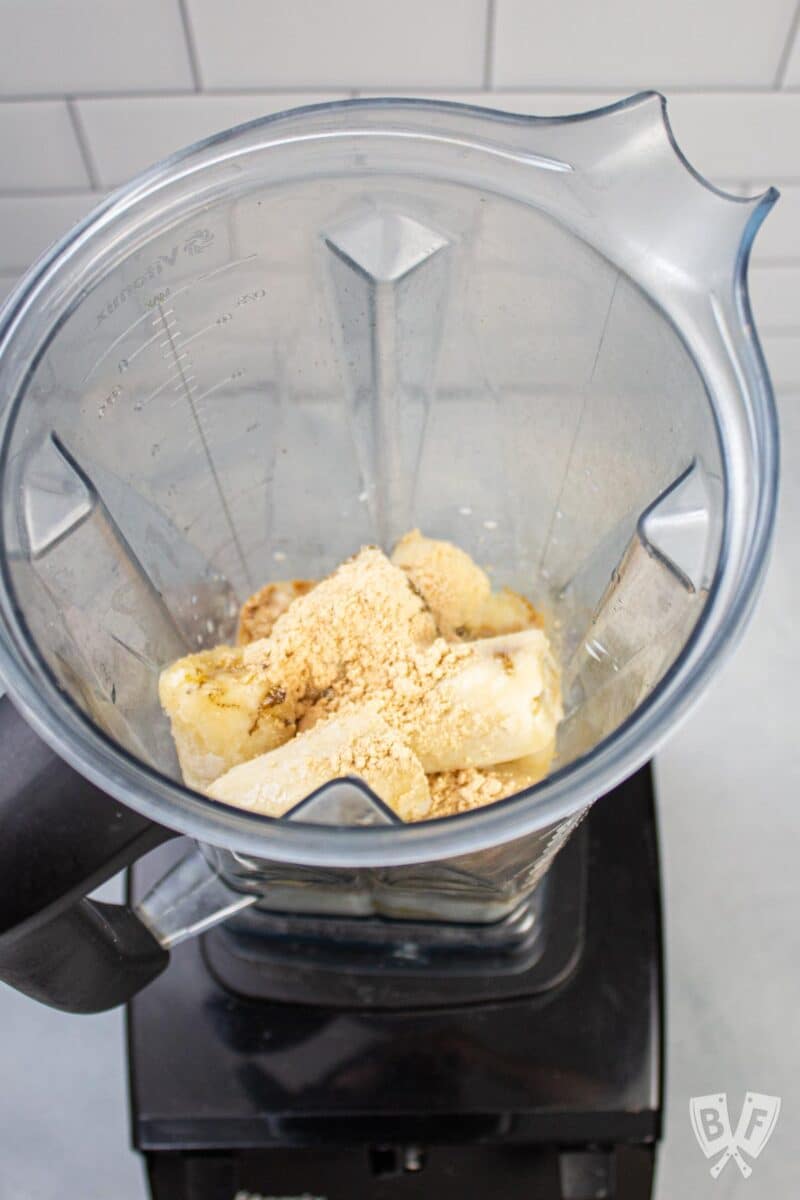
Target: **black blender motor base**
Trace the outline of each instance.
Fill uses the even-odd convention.
[[[564,1149],[523,1146],[437,1145],[426,1149],[386,1145],[369,1149],[289,1149],[231,1154],[160,1154],[148,1156],[148,1174],[153,1200],[387,1200],[406,1197],[422,1200],[542,1200],[639,1200],[652,1194],[654,1155],[651,1147],[621,1145],[611,1149]]]
[[[362,1008],[284,1002],[237,993],[212,974],[200,939],[178,946],[167,969],[129,1006],[129,1040],[134,1142],[146,1156],[153,1200],[313,1200],[378,1200],[502,1196],[504,1200],[646,1200],[651,1196],[655,1146],[661,1124],[662,972],[659,873],[651,775],[646,767],[599,802],[552,868],[573,879],[578,846],[584,871],[580,944],[568,971],[504,999],[476,999],[468,989],[438,1005]],[[139,897],[179,849],[170,843],[133,868],[132,892]],[[563,928],[557,936],[574,947],[575,931]]]

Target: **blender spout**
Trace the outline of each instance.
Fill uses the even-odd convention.
[[[137,907],[137,914],[163,948],[168,949],[221,923],[258,900],[257,893],[245,893],[234,890],[209,864],[199,849],[195,847],[153,886]]]
[[[593,196],[602,216],[602,235],[591,237],[599,229],[596,210],[589,226],[578,208],[566,217],[600,249],[613,250],[613,261],[660,303],[666,295],[681,297],[679,318],[685,305],[694,306],[710,290],[728,298],[732,293],[734,280],[742,278],[752,240],[779,193],[772,187],[762,195],[747,198],[724,192],[703,177],[682,152],[671,126],[666,98],[658,92],[644,92],[610,107],[576,118],[576,126],[559,130],[571,144],[570,160],[593,187]],[[583,121],[591,128],[580,129]]]

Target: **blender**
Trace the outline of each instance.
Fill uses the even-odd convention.
[[[648,758],[698,695],[742,628],[763,570],[775,508],[778,439],[770,386],[750,316],[745,276],[751,243],[777,193],[745,201],[713,189],[680,155],[658,94],[644,93],[596,112],[543,120],[436,101],[366,100],[314,106],[244,125],[173,156],[113,195],[35,265],[5,305],[0,330],[0,669],[13,701],[1,705],[0,978],[49,1005],[86,1013],[128,1001],[134,1142],[146,1154],[154,1198],[480,1194],[488,1187],[566,1199],[649,1196],[661,1117],[662,974],[657,845]],[[156,688],[160,669],[187,652],[234,639],[238,605],[269,578],[320,578],[363,543],[391,544],[412,526],[461,545],[501,584],[531,596],[544,610],[563,665],[565,711],[554,772],[530,790],[472,812],[406,826],[358,779],[332,781],[279,820],[225,806],[183,786]],[[126,905],[100,904],[89,893],[124,866],[131,867]]]

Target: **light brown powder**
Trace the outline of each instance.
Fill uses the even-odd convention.
[[[316,581],[302,580],[292,580],[268,583],[245,602],[241,609],[237,637],[237,645],[244,645],[269,636],[277,620],[289,607],[292,602],[312,590]]]
[[[550,771],[555,752],[555,740],[541,751],[518,760],[482,769],[472,767],[429,775],[428,780],[432,802],[430,817],[440,817],[469,811],[517,794],[541,781]]]
[[[380,712],[391,713],[393,726],[401,732],[410,709],[469,653],[468,647],[450,645],[441,638],[429,610],[402,570],[392,565],[379,549],[367,546],[304,596],[297,598],[275,623],[270,637],[245,648],[246,661],[263,664],[273,677],[286,682],[291,694],[297,697],[296,710],[301,730],[310,728],[321,719],[369,702]]]
[[[359,677],[382,679],[390,662],[409,656],[414,648],[430,644],[438,634],[435,623],[422,598],[415,592],[406,576],[376,547],[365,547],[307,593],[295,600],[276,621],[268,640],[252,643],[244,652],[247,661],[262,662],[269,658],[305,685],[304,690],[310,695]]]
[[[435,742],[444,752],[464,741],[465,729],[456,689],[441,685],[457,679],[475,655],[475,645],[444,640],[423,597],[403,570],[392,564],[378,548],[366,547],[312,589],[292,600],[271,626],[271,635],[244,648],[245,663],[268,671],[292,696],[299,735],[336,716],[348,716],[367,705],[398,732],[401,744],[413,744],[423,712],[426,730],[435,730]],[[528,774],[469,768],[429,776],[435,815],[469,810],[529,786]],[[385,740],[371,747],[362,739],[357,757],[365,762],[361,768],[352,756],[336,764],[338,774],[363,773],[372,755],[386,754]],[[476,712],[474,704],[469,715],[469,736],[490,731],[498,716],[492,711]],[[508,654],[500,660],[506,673],[514,669]],[[261,591],[248,603],[255,607]]]
[[[427,647],[398,647],[391,639],[382,647],[384,652],[375,656],[370,662],[352,661],[335,684],[300,710],[298,729],[302,731],[333,715],[350,712],[368,703],[408,742],[412,742],[419,723],[420,710],[424,704],[427,721],[436,728],[439,741],[457,738],[457,718],[452,697],[437,687],[446,680],[454,678],[470,655],[469,647],[452,645],[439,638]]]
[[[482,769],[471,767],[449,772],[445,772],[428,776],[432,802],[431,815],[437,817],[456,814],[478,808],[503,798],[505,794],[502,782],[493,775],[490,769]]]

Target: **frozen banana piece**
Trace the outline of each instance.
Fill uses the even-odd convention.
[[[533,786],[547,776],[551,769],[556,751],[556,740],[554,736],[542,749],[516,760],[496,764],[490,768],[484,768],[485,773],[492,775],[501,783],[504,796],[510,796]]]
[[[316,581],[304,580],[292,580],[268,583],[248,599],[241,608],[237,636],[237,645],[244,645],[269,636],[277,620],[289,607],[294,600],[312,590]]]
[[[391,561],[406,572],[414,586],[424,598],[434,617],[441,633],[450,640],[463,636],[475,621],[490,595],[491,587],[488,577],[466,552],[449,542],[426,537],[417,530],[413,530],[402,537],[394,549]]]
[[[247,651],[262,647],[261,662],[256,653],[248,663],[245,649],[223,646],[190,655],[176,662],[162,672],[159,683],[160,701],[169,718],[184,780],[188,786],[201,791],[235,764],[281,745],[295,733],[293,689],[271,669],[265,643],[257,643]]]
[[[532,605],[521,595],[508,588],[492,593],[488,576],[465,552],[452,543],[428,538],[415,529],[399,541],[392,555],[392,562],[403,569],[426,600],[441,632],[449,640],[470,640],[513,633],[541,626],[542,620]]]
[[[220,647],[183,658],[161,673],[160,698],[170,720],[185,782],[221,800],[273,816],[283,815],[327,781],[347,775],[358,775],[406,822],[476,808],[530,787],[547,773],[555,751],[555,732],[561,713],[559,673],[537,613],[525,599],[508,589],[492,594],[488,578],[462,550],[414,531],[400,540],[391,561],[377,547],[365,547],[321,582],[291,581],[269,583],[242,606],[238,647]]]
[[[555,753],[555,739],[538,752],[513,761],[483,768],[472,767],[430,775],[428,779],[432,805],[431,816],[441,817],[470,811],[515,795],[533,786],[548,775]]]
[[[159,689],[162,706],[168,713],[185,783],[201,790],[231,767],[282,744],[296,732],[295,722],[299,706],[309,706],[335,682],[367,700],[370,687],[399,659],[432,642],[437,632],[432,616],[403,573],[376,547],[366,547],[305,595],[296,597],[276,620],[270,636],[239,647],[221,647],[183,658],[162,673]]]
[[[533,628],[541,628],[543,624],[542,617],[527,599],[509,588],[503,588],[487,597],[468,629],[468,638],[484,638],[510,634]]]
[[[430,809],[430,795],[427,781],[420,762],[396,732],[373,710],[366,708],[325,721],[277,749],[234,767],[210,786],[208,794],[218,800],[273,817],[282,816],[328,781],[347,776],[358,776],[404,821],[424,820]]]
[[[458,648],[469,652],[452,671],[448,672],[421,697],[413,713],[413,725],[407,739],[428,773],[489,766],[540,752],[554,739],[557,724],[562,714],[559,678],[546,635],[540,630],[530,630],[502,637],[485,639]]]

